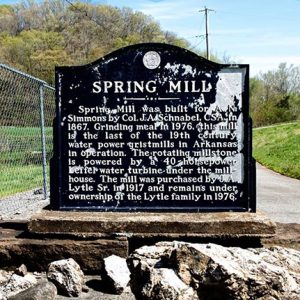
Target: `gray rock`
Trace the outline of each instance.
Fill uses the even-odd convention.
[[[273,297],[276,299],[293,299],[300,296],[300,252],[295,250],[276,247],[269,249],[260,248],[256,249],[226,248],[221,246],[212,244],[208,245],[198,244],[180,244],[173,252],[172,259],[177,266],[176,270],[178,274],[186,284],[193,286],[201,295],[201,290],[207,290],[208,292],[217,292],[222,293],[230,299],[259,299],[263,297]]]
[[[267,249],[262,248],[254,249],[243,249],[236,247],[228,248],[213,244],[195,244],[180,242],[163,242],[150,247],[143,247],[132,253],[128,259],[128,264],[132,275],[131,284],[132,290],[138,299],[197,299],[196,293],[200,299],[258,299],[263,300],[286,299],[300,299],[300,251],[278,247]],[[173,291],[168,294],[168,289]],[[191,298],[179,298],[185,296]],[[177,276],[178,280],[173,278]]]
[[[79,265],[75,261],[74,259],[70,258],[71,259],[66,259],[53,262],[49,265],[47,273],[47,278],[57,286],[58,292],[68,296],[72,296],[76,297],[81,294],[84,283],[84,275]]]
[[[87,285],[83,285],[82,290],[83,293],[88,293],[90,289],[89,288]]]
[[[190,287],[184,283],[170,267],[169,263],[172,252],[172,248],[170,243],[159,243],[159,246],[145,246],[137,250],[129,257],[127,261],[131,274],[131,278],[130,285],[133,292],[137,299],[163,299],[170,300],[174,299],[179,300],[191,300],[198,299],[196,292]]]
[[[35,195],[39,195],[43,194],[43,190],[44,189],[41,188],[33,190],[33,194]]]
[[[142,299],[155,299],[168,300],[172,299],[181,300],[197,300],[198,298],[196,292],[190,287],[183,282],[176,274],[173,269],[163,268],[156,269],[152,269],[149,275],[150,275],[148,286],[142,290]]]
[[[57,295],[57,289],[56,287],[53,283],[46,281],[38,284],[20,293],[15,296],[9,298],[9,300],[55,300]]]
[[[0,270],[0,286],[3,286],[10,278],[12,274],[12,272],[9,272],[4,270]]]
[[[40,272],[35,272],[37,271],[33,272],[33,275],[38,279],[42,278],[43,276],[44,275]]]
[[[26,265],[23,264],[17,268],[16,269],[14,273],[20,276],[24,276],[23,277],[27,274],[27,269]]]
[[[0,291],[0,300],[7,300],[7,299],[4,294]]]
[[[117,294],[121,294],[124,290],[128,284],[130,280],[130,272],[129,270],[125,259],[115,255],[112,255],[104,259],[104,266],[102,278],[103,281],[108,283],[113,292]]]
[[[2,286],[6,284],[9,279],[11,275],[9,272],[2,270],[0,270],[0,300],[5,300],[7,299],[2,291]]]
[[[0,288],[0,294],[2,293],[6,298],[10,298],[10,297],[14,296],[22,291],[27,289],[37,284],[37,280],[36,279],[33,275],[29,274],[28,274],[23,277],[13,273],[7,283]]]

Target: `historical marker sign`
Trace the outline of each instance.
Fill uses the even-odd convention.
[[[248,65],[231,66],[215,64],[181,48],[163,44],[140,44],[119,50],[89,65],[77,67],[60,67],[56,69],[56,118],[54,124],[54,156],[51,163],[51,202],[53,208],[64,209],[122,210],[158,210],[195,211],[218,210],[255,211],[255,173],[251,150],[251,127],[248,115]]]

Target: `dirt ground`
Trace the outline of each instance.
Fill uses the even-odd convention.
[[[276,230],[276,234],[273,238],[267,239],[263,239],[262,241],[263,245],[267,247],[274,246],[279,246],[291,248],[295,249],[299,251],[300,251],[300,224],[292,223],[288,224],[284,223],[276,223],[277,227]]]

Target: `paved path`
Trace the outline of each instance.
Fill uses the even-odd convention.
[[[290,178],[274,172],[258,164],[257,165],[257,208],[263,211],[274,221],[284,223],[300,223],[300,180]]]
[[[300,180],[298,180],[283,176],[267,169],[257,163],[257,208],[265,212],[273,221],[284,223],[296,223],[300,224]],[[32,190],[27,192],[18,194],[0,200],[0,221],[23,220],[29,219],[31,215],[49,203],[48,201],[42,200],[42,195],[40,194],[35,195]]]

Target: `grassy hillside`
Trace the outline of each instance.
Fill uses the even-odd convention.
[[[265,166],[279,173],[295,178],[300,179],[300,122],[276,125],[270,127],[258,128],[253,130],[253,150],[255,159]]]

